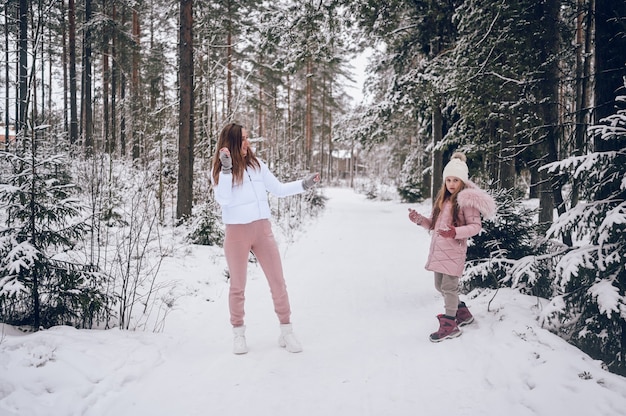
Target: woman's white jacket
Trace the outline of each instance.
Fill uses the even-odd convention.
[[[268,199],[268,192],[278,197],[284,197],[304,192],[302,180],[282,183],[273,175],[265,163],[259,159],[260,169],[248,166],[244,174],[243,183],[239,184],[233,184],[233,175],[220,172],[218,185],[214,185],[215,200],[220,204],[222,211],[222,219],[224,224],[246,224],[261,219],[269,219],[271,215]]]

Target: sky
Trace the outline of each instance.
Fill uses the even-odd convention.
[[[320,191],[328,198],[326,209],[292,236],[275,224],[273,229],[280,246],[291,303],[293,328],[305,351],[295,355],[278,346],[279,324],[274,313],[267,283],[258,265],[250,263],[246,297],[247,355],[234,355],[228,313],[228,285],[222,248],[186,244],[177,230],[169,230],[170,257],[166,257],[157,277],[158,293],[136,331],[106,330],[80,330],[69,327],[56,327],[33,334],[3,324],[0,329],[0,416],[166,416],[221,415],[376,416],[380,415],[531,416],[613,416],[623,414],[626,407],[626,378],[604,371],[603,365],[537,324],[547,301],[508,289],[477,290],[461,296],[477,319],[457,338],[433,344],[427,336],[437,329],[436,315],[443,312],[443,301],[434,289],[432,274],[424,269],[429,245],[429,234],[408,220],[409,206],[428,216],[430,203],[402,204],[394,197],[386,201],[374,201],[348,188],[327,188]]]

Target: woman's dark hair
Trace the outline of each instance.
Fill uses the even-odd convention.
[[[221,170],[221,163],[219,157],[219,150],[226,147],[230,152],[232,163],[233,184],[242,184],[244,172],[247,166],[251,166],[256,168],[260,168],[260,163],[254,154],[251,148],[248,148],[246,156],[242,156],[241,151],[243,140],[243,126],[235,123],[229,123],[222,130],[218,141],[213,159],[212,177],[215,184],[217,185],[219,180],[219,174]]]

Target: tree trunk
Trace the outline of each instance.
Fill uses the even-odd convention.
[[[35,202],[35,197],[36,165],[35,154],[36,150],[34,137],[30,137],[33,143],[33,147],[31,150],[31,160],[32,168],[31,189],[30,202],[29,225],[31,234],[30,241],[33,247],[39,247],[36,235],[36,219],[35,215],[36,211]],[[30,270],[32,281],[33,313],[33,326],[35,331],[38,331],[40,326],[40,312],[39,281],[39,275],[40,271],[37,266],[37,260]]]
[[[41,0],[38,1],[38,27],[36,33],[40,35],[35,37],[35,44],[39,43],[41,63],[41,77],[40,88],[41,94],[40,119],[36,124],[45,124],[46,110],[45,112],[46,100],[46,96],[45,91],[46,87],[45,76],[45,48],[44,41],[46,25],[44,23],[43,6]],[[45,141],[45,130],[39,130],[39,133]]]
[[[227,59],[227,75],[226,73],[227,89],[226,101],[227,107],[227,120],[232,120],[233,113],[232,74],[233,67],[232,58],[233,53],[232,45],[233,19],[232,2],[229,0],[227,2],[227,15],[226,19],[227,41],[226,49]]]
[[[62,36],[63,49],[62,56],[63,90],[63,125],[64,133],[69,136],[69,120],[68,113],[69,109],[68,104],[69,85],[68,76],[68,51],[67,26],[66,22],[67,20],[65,5],[65,0],[61,1]]]
[[[82,108],[84,112],[83,117],[83,130],[86,155],[92,155],[94,143],[93,136],[93,114],[92,91],[92,47],[91,30],[90,26],[92,22],[92,4],[91,0],[85,0],[85,11],[84,34],[83,43],[84,47],[83,64],[83,87],[82,91],[83,103]]]
[[[103,34],[102,45],[102,59],[103,83],[102,87],[103,125],[103,140],[104,144],[103,149],[107,154],[111,154],[111,147],[109,127],[110,127],[109,101],[110,91],[111,74],[109,62],[110,48],[110,39],[111,37],[108,30],[105,30]],[[103,13],[106,18],[110,18],[109,0],[103,0]]]
[[[575,139],[573,153],[575,157],[584,154],[587,137],[586,133],[588,125],[587,115],[589,106],[588,81],[590,70],[590,64],[591,60],[589,56],[591,45],[591,32],[592,14],[587,0],[578,0],[577,7],[576,40],[576,78],[575,89],[576,93],[575,100],[575,129],[574,133]],[[571,207],[575,207],[579,201],[580,185],[578,180],[574,179],[572,184],[571,201]]]
[[[179,75],[180,95],[179,124],[179,163],[178,184],[177,217],[179,221],[191,216],[193,197],[193,165],[194,135],[193,63],[193,36],[192,32],[193,18],[193,0],[181,0],[180,7],[180,34],[179,43],[180,65]]]
[[[35,22],[35,13],[33,9],[33,1],[29,2],[30,8],[29,12],[31,19],[30,32],[29,38],[31,41],[31,49],[32,60],[29,62],[30,66],[29,85],[30,92],[27,97],[28,97],[27,108],[33,108],[30,117],[30,129],[31,129],[38,124],[38,117],[37,113],[38,109],[37,83],[36,73],[37,63],[36,64],[38,48],[37,34],[35,26],[38,26],[42,23],[39,21]],[[33,137],[38,133],[38,129],[33,132]],[[32,104],[33,105],[28,101],[32,100]]]
[[[77,85],[76,62],[76,15],[75,0],[69,0],[68,9],[68,17],[69,25],[68,29],[69,33],[69,83],[70,97],[69,101],[70,105],[70,144],[76,144],[78,140],[78,120],[77,97]]]
[[[311,165],[312,151],[312,144],[313,132],[312,134],[313,123],[312,119],[313,117],[312,102],[313,90],[312,69],[313,71],[312,58],[307,56],[306,89],[306,116],[305,138],[306,150],[305,148],[306,156],[306,169],[310,169]]]
[[[121,66],[127,62],[125,50],[123,46],[123,41],[121,41],[118,56],[120,63],[118,66],[119,70],[119,85],[121,109],[119,119],[120,117],[120,152],[122,156],[127,156],[127,130],[126,130],[128,107],[125,103],[126,101],[126,84],[127,80],[126,75],[126,67]],[[121,13],[121,27],[125,28],[126,24],[127,8],[124,6]],[[123,34],[120,38],[124,36]]]
[[[504,189],[513,189],[515,185],[516,172],[515,165],[516,124],[516,120],[515,116],[511,114],[505,123],[501,137],[500,166],[499,171],[500,187]]]
[[[596,7],[595,14],[595,81],[594,124],[598,124],[602,119],[610,115],[615,114],[617,105],[616,94],[624,92],[624,78],[626,74],[626,38],[624,34],[624,22],[626,18],[626,2],[610,0],[595,0]],[[626,147],[626,139],[603,140],[597,134],[594,138],[594,150],[599,152],[612,151],[617,151]],[[593,196],[597,200],[604,200],[618,189],[619,181],[609,181]]]
[[[4,66],[5,74],[5,124],[4,128],[5,134],[4,148],[0,148],[0,150],[8,150],[10,144],[9,129],[9,124],[10,116],[9,112],[10,98],[9,91],[10,93],[10,85],[9,50],[9,2],[5,2],[4,7],[4,32],[5,62]]]
[[[332,159],[333,145],[332,141],[333,131],[333,113],[331,110],[329,113],[329,120],[328,145],[327,168],[327,174],[326,176],[328,181],[330,181],[332,177]],[[332,88],[331,89],[331,93],[330,98],[332,103]],[[330,86],[332,87],[332,82]]]
[[[443,183],[442,177],[443,171],[443,154],[442,150],[438,150],[437,147],[438,143],[442,140],[443,134],[443,120],[440,100],[437,96],[433,104],[432,113],[432,142],[433,146],[432,157],[431,193],[432,203],[434,203],[437,195]]]
[[[545,129],[541,153],[545,154],[544,163],[551,163],[559,160],[558,147],[561,126],[559,122],[559,70],[557,57],[559,53],[559,38],[558,29],[560,1],[556,0],[549,0],[543,3],[543,30],[544,37],[542,41],[542,61],[544,65],[543,77],[540,81],[540,88],[542,95],[541,112]],[[560,177],[549,174],[546,170],[542,170],[542,194],[540,198],[540,206],[539,223],[547,228],[552,224],[554,206],[560,215],[566,212],[566,208],[561,191],[562,185]]]
[[[16,129],[16,133],[24,132],[26,125],[27,108],[28,98],[28,0],[19,0],[19,38],[18,42],[19,54],[18,89],[19,93],[18,100],[18,117]]]
[[[293,120],[291,93],[292,94],[291,88],[290,77],[288,73],[286,77],[287,101],[287,128],[286,126],[287,134],[287,140],[289,144],[285,147],[289,150],[287,157],[288,157],[288,162],[293,165],[294,162],[293,157],[293,153],[291,150],[291,143],[293,143],[293,125],[292,127]]]
[[[140,37],[140,33],[138,13],[135,7],[133,8],[132,15],[132,34],[135,45],[132,55],[131,86],[131,115],[132,157],[134,161],[139,160],[141,151],[140,134],[138,130],[138,117],[140,97],[139,76],[139,59]]]
[[[265,130],[264,116],[263,95],[263,91],[264,87],[263,84],[259,84],[259,90],[258,94],[259,98],[258,113],[258,121],[257,119],[258,129],[257,127],[259,137],[266,137]]]
[[[114,33],[112,37],[111,54],[111,59],[112,63],[111,68],[111,117],[110,115],[111,123],[111,135],[109,145],[109,152],[114,155],[117,145],[117,93],[119,74],[119,66],[117,60],[117,52],[116,48],[117,44],[118,34]],[[113,23],[115,23],[117,18],[117,13],[115,1],[112,1],[112,9],[111,14]]]
[[[624,34],[625,29],[624,21],[626,17],[626,2],[611,0],[595,0],[596,7],[595,14],[595,81],[594,124],[598,124],[600,120],[615,113],[616,105],[616,96],[619,89],[624,87],[624,78],[626,74],[626,38]],[[612,146],[622,147],[625,141],[605,141],[598,138],[594,143],[596,151],[615,150]]]
[[[321,98],[322,102],[321,115],[321,124],[319,145],[320,145],[319,155],[320,157],[319,164],[319,168],[312,169],[319,172],[323,172],[324,165],[325,149],[325,136],[327,123],[326,119],[327,113],[326,105],[327,101],[327,94],[328,94],[326,85],[327,79],[325,73],[322,77],[322,94]]]
[[[52,40],[53,35],[53,31],[51,25],[48,25],[48,84],[47,82],[48,88],[48,101],[47,105],[50,113],[52,111],[53,101],[52,97],[53,89],[53,38]]]

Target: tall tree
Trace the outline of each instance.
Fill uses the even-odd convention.
[[[179,158],[178,177],[177,219],[181,220],[190,217],[192,212],[193,196],[194,123],[194,83],[193,36],[193,0],[181,0],[180,5],[179,63],[179,145],[178,154]]]
[[[69,42],[68,46],[69,52],[69,87],[70,95],[69,99],[70,111],[70,128],[69,135],[71,144],[75,144],[78,140],[78,130],[77,87],[76,58],[76,9],[75,0],[69,0],[68,7],[68,19],[69,23],[68,27],[69,37]]]
[[[126,29],[128,9],[124,3],[120,12],[120,22],[121,30],[117,39],[118,40],[116,54],[118,63],[118,72],[119,76],[116,81],[118,83],[120,103],[119,120],[119,134],[120,152],[123,156],[127,155],[127,107],[126,102],[127,96],[126,92],[127,82],[127,78],[126,74],[130,72],[130,68],[128,64],[129,49],[124,34],[128,30]]]
[[[10,72],[9,49],[9,11],[10,13],[9,2],[5,2],[4,7],[4,44],[5,52],[4,50],[5,61],[4,65],[5,83],[4,85],[5,91],[4,127],[5,143],[4,142],[5,149],[8,148],[9,140],[10,100],[10,80],[9,76]]]
[[[68,74],[68,28],[67,19],[68,21],[67,10],[65,0],[60,2],[60,22],[62,34],[62,58],[61,56],[63,87],[63,131],[69,139],[69,132],[68,95],[69,91]]]
[[[231,0],[226,0],[226,80],[226,87],[227,85],[226,94],[226,113],[229,120],[233,115],[233,51],[234,29],[236,25],[237,18],[235,12],[236,7]]]
[[[556,266],[557,278],[553,284],[559,289],[545,319],[551,324],[550,328],[566,337],[569,341],[594,358],[603,360],[611,371],[626,376],[626,320],[622,312],[626,301],[626,273],[623,256],[626,251],[626,191],[623,185],[623,179],[626,174],[626,153],[623,145],[626,141],[626,109],[622,108],[601,120],[600,124],[590,126],[590,133],[598,141],[603,141],[603,148],[620,149],[615,151],[596,150],[581,156],[573,156],[553,165],[551,169],[567,171],[582,182],[586,202],[581,202],[556,221],[548,232],[548,237],[558,237],[564,234],[581,236],[569,252],[560,258]],[[618,100],[626,101],[626,95],[621,95]]]
[[[590,0],[577,0],[576,11],[576,48],[575,89],[576,93],[575,97],[574,152],[574,156],[581,156],[585,150],[587,139],[587,130],[589,117],[590,97],[589,78],[591,74],[591,65],[592,17],[593,17]],[[578,204],[580,189],[578,181],[574,180],[572,184],[572,189],[571,202],[572,208]]]
[[[103,118],[102,123],[103,145],[103,150],[107,153],[111,153],[112,147],[110,133],[111,122],[110,117],[110,96],[111,76],[110,61],[111,49],[110,44],[111,38],[110,33],[113,26],[111,20],[111,10],[112,0],[102,0],[102,12],[103,18],[106,22],[103,29],[101,50],[102,56],[102,114]]]
[[[24,134],[26,126],[28,99],[28,92],[29,88],[28,81],[28,70],[29,66],[28,59],[28,27],[29,17],[28,8],[29,2],[26,0],[19,0],[19,29],[18,50],[19,58],[18,63],[19,67],[18,76],[19,93],[17,105],[18,111],[18,116],[16,132]]]
[[[136,8],[133,8],[132,13],[132,36],[134,46],[132,50],[131,89],[131,115],[132,127],[131,131],[132,137],[132,156],[133,160],[138,160],[140,156],[142,147],[141,138],[141,134],[139,131],[140,105],[139,107],[140,97],[139,60],[140,60],[140,31],[139,14]]]
[[[83,127],[84,144],[87,154],[92,154],[94,145],[93,111],[92,86],[92,79],[93,75],[92,66],[92,31],[91,27],[92,23],[92,0],[85,0],[85,20],[83,23],[83,34],[82,85],[81,91],[82,95]]]
[[[542,164],[553,163],[559,159],[558,144],[560,136],[559,131],[560,127],[559,122],[559,63],[558,58],[560,49],[558,29],[560,0],[548,0],[537,6],[537,17],[541,23],[539,27],[540,39],[540,61],[544,63],[540,69],[538,87],[541,113],[544,129],[541,133],[541,138],[539,146],[539,153],[545,155],[545,159]],[[539,223],[544,224],[548,227],[552,224],[555,205],[560,215],[565,212],[565,207],[561,192],[561,184],[558,178],[542,169],[541,174],[542,191],[540,198]]]
[[[395,1],[375,3],[367,2],[357,2],[355,13],[361,27],[372,36],[386,46],[386,55],[378,67],[382,74],[387,68],[391,69],[393,78],[385,93],[390,106],[381,106],[379,112],[383,119],[400,114],[404,115],[414,123],[419,118],[418,114],[428,113],[428,126],[431,136],[431,192],[434,197],[442,185],[442,173],[444,153],[447,147],[443,141],[451,124],[448,102],[451,98],[448,93],[450,87],[446,62],[450,59],[449,52],[456,42],[457,30],[453,20],[455,10],[462,4],[462,0],[455,0],[444,2],[429,0],[412,1],[396,0]]]
[[[618,90],[624,88],[623,80],[626,75],[626,2],[609,0],[595,0],[595,65],[594,120],[596,124],[605,117],[614,114],[616,106],[616,97]],[[608,143],[596,138],[594,145],[597,150],[614,150],[614,146],[619,146],[624,143],[620,140],[613,142],[613,147],[607,147]]]
[[[529,110],[523,95],[524,80],[529,78],[526,74],[535,70],[536,65],[529,65],[527,36],[529,19],[522,11],[527,9],[525,2],[512,3],[495,1],[466,2],[457,10],[459,38],[454,50],[454,66],[448,69],[454,80],[453,96],[455,108],[460,117],[454,129],[457,133],[453,138],[476,158],[483,159],[483,168],[496,182],[496,186],[508,189],[515,187],[517,144],[519,131],[524,129],[523,120],[528,119]]]
[[[118,133],[117,124],[117,101],[118,83],[120,71],[117,56],[117,48],[119,35],[115,31],[112,36],[111,45],[111,58],[112,62],[111,67],[111,114],[110,121],[111,129],[110,140],[108,144],[108,151],[111,153],[115,153],[117,146],[117,131]],[[112,1],[111,19],[113,24],[117,24],[117,13],[116,2]]]

